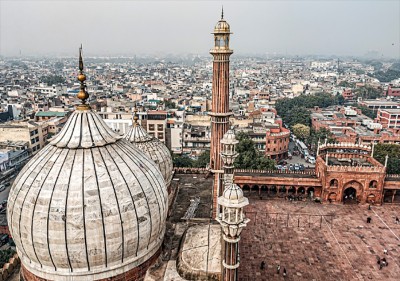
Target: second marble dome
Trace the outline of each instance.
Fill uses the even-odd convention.
[[[173,165],[172,158],[171,154],[166,145],[156,138],[149,135],[143,127],[135,120],[134,120],[131,127],[125,136],[125,139],[135,145],[141,150],[147,154],[158,166],[164,178],[167,187],[169,187],[172,179],[173,173]]]

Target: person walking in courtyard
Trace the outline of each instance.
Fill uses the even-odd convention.
[[[287,276],[287,272],[285,267],[283,270],[283,276],[286,277]]]
[[[399,224],[400,222],[399,218],[396,216],[395,220],[396,224]]]
[[[384,255],[387,255],[388,252],[386,248],[383,250]]]
[[[261,270],[264,270],[265,268],[265,261],[262,261],[260,267]]]
[[[277,265],[277,274],[280,274],[280,265]]]
[[[367,217],[367,223],[371,223],[372,218],[371,217]]]

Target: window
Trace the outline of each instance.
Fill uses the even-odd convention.
[[[163,129],[163,124],[158,124],[157,127],[158,132],[159,131],[163,131],[164,127]]]
[[[154,131],[154,124],[149,124],[149,131]],[[153,136],[154,136],[154,135],[153,134]]]
[[[159,139],[163,139],[164,138],[164,134],[162,133],[158,133],[158,137]]]

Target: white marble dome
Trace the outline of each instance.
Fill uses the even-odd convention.
[[[139,123],[135,120],[132,125],[128,132],[126,133],[125,138],[130,142],[135,145],[141,150],[147,154],[158,166],[164,178],[167,188],[170,184],[173,176],[173,163],[171,154],[169,150],[166,145],[156,138],[149,135]]]
[[[113,132],[96,113],[88,109],[74,111],[60,133],[27,163],[17,177],[10,191],[7,212],[9,228],[16,245],[18,254],[25,268],[32,273],[42,278],[59,281],[72,280],[93,280],[104,279],[121,274],[143,263],[155,254],[159,249],[163,240],[167,211],[167,191],[163,177],[156,165],[141,149],[132,145],[121,136]]]

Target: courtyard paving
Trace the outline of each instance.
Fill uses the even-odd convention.
[[[346,281],[355,280],[400,280],[400,224],[395,224],[395,216],[400,217],[400,205],[373,206],[369,211],[367,205],[347,205],[319,204],[312,202],[285,201],[281,199],[271,200],[259,200],[255,198],[250,198],[250,205],[246,207],[246,215],[252,220],[243,232],[240,247],[241,264],[239,270],[239,280],[243,281],[264,280],[342,280]],[[377,261],[378,257],[386,257],[388,265],[380,270]],[[266,268],[262,270],[260,265],[263,260],[266,264]],[[373,221],[367,225],[366,220],[369,215]],[[277,273],[277,265],[281,265],[280,274]],[[388,254],[384,256],[383,249],[388,249]],[[287,277],[283,276],[284,267],[287,272]]]

